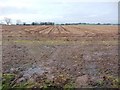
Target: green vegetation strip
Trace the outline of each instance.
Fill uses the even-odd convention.
[[[35,43],[46,45],[64,45],[77,44],[83,45],[92,44],[102,44],[107,45],[108,44],[113,45],[117,45],[118,43],[117,39],[115,42],[115,40],[111,40],[107,41],[109,40],[105,41],[83,41],[85,40],[81,41],[71,41],[57,40],[47,40],[43,41],[42,39],[42,41],[32,40],[16,40],[12,42],[18,43],[22,43],[25,44],[23,43],[27,44],[25,43],[30,44],[37,44]]]
[[[94,41],[86,40],[72,41],[58,40],[52,40],[46,39],[48,40],[14,40],[6,41],[2,41],[2,45],[5,45],[11,43],[24,44],[33,44],[46,45],[87,45],[92,44],[95,45],[93,44],[104,45],[118,45],[118,41],[116,40],[103,40],[105,41],[99,40]]]

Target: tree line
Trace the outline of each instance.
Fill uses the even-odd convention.
[[[16,20],[16,25],[120,25],[118,24],[105,23],[101,24],[103,23],[66,23],[56,24],[53,22],[32,22],[31,24],[25,23],[27,22],[23,22],[20,20]],[[11,18],[9,18],[5,17],[4,20],[4,21],[7,25],[11,25],[12,23],[12,22]]]
[[[53,22],[32,22],[31,24],[24,22],[23,22],[20,20],[16,20],[16,25],[55,25],[55,23]],[[5,17],[3,21],[0,22],[0,24],[2,24],[11,25],[12,23],[12,19],[10,18]]]

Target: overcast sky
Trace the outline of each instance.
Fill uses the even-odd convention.
[[[120,0],[0,0],[0,20],[2,21],[4,18],[5,17],[11,18],[14,24],[15,20],[19,19],[24,22],[30,23],[33,21],[38,21],[36,22],[45,21],[52,21],[58,23],[76,22],[81,22],[96,23],[100,22],[101,23],[117,23],[118,21],[118,1]]]

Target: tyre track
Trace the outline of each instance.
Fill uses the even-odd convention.
[[[42,29],[38,31],[39,34],[44,33],[42,32],[46,31],[46,29],[52,28],[49,26],[47,27]]]
[[[30,29],[25,30],[26,33],[29,34],[33,34],[31,33],[37,34],[41,31],[45,30],[46,29],[50,27],[48,26],[46,27],[41,27],[43,28],[40,27],[33,29],[30,30]],[[33,28],[34,28],[34,27],[33,26]]]
[[[57,31],[58,29],[58,34],[61,34],[61,32],[59,28],[59,26],[56,26]]]
[[[64,27],[62,26],[60,26],[62,29],[68,33],[72,33]]]
[[[54,32],[55,28],[54,26],[53,26],[48,33],[49,36],[52,32]]]

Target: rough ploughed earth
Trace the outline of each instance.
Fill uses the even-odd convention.
[[[85,25],[69,26],[71,25],[63,26],[9,26],[3,25],[2,28],[2,62],[3,76],[9,75],[13,75],[14,77],[11,81],[10,86],[13,87],[20,87],[21,83],[23,86],[27,83],[26,87],[30,87],[32,88],[37,87],[41,88],[48,87],[56,87],[54,88],[62,87],[66,88],[89,87],[118,87],[118,30],[117,26],[91,25],[92,26]]]

